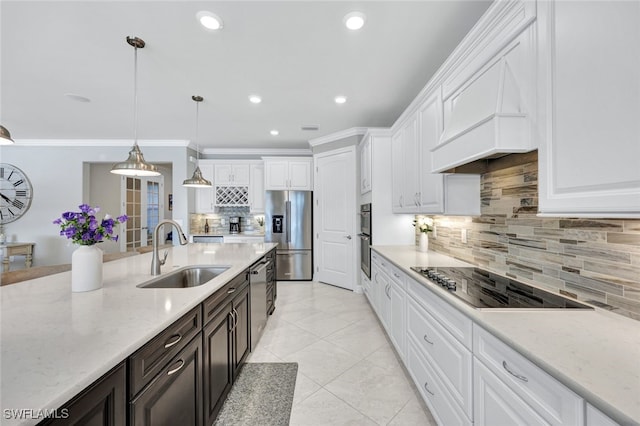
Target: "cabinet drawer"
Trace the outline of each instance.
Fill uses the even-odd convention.
[[[431,368],[426,360],[422,356],[411,340],[408,345],[407,358],[408,370],[414,381],[420,393],[427,404],[433,416],[439,425],[472,425],[472,423],[457,405],[451,402],[451,398],[437,378],[435,373]]]
[[[160,372],[173,357],[180,352],[195,335],[201,330],[202,322],[201,307],[199,305],[166,329],[136,352],[130,358],[130,371],[129,375],[130,385],[130,391],[129,396],[133,397]]]
[[[472,346],[472,321],[458,310],[443,300],[426,287],[427,284],[422,284],[411,278],[407,278],[407,290],[410,295],[450,333],[464,345],[467,349],[471,350]]]
[[[206,324],[217,315],[218,311],[224,307],[227,297],[236,294],[244,288],[244,286],[248,285],[248,272],[244,271],[233,279],[223,287],[217,291],[203,302],[203,324]]]
[[[477,325],[474,325],[474,355],[481,361],[514,392],[527,402],[542,417],[551,424],[572,425],[583,424],[583,400],[569,389],[507,345]]]
[[[387,268],[387,272],[390,278],[400,286],[404,290],[406,290],[406,274],[399,268],[393,264],[389,263]]]
[[[452,336],[434,319],[414,301],[410,299],[407,306],[407,323],[408,333],[418,349],[430,363],[449,392],[468,417],[472,418],[472,353]]]

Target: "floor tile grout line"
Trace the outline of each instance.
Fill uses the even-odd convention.
[[[370,417],[365,413],[364,413],[347,401],[346,401],[337,395],[336,395],[328,389],[327,389],[323,386],[324,389],[332,395],[349,406],[350,407],[374,423],[378,425],[380,425],[380,423]],[[393,416],[397,415],[397,413]]]

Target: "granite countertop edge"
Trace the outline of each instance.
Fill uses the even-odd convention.
[[[534,342],[535,340],[550,341],[553,334],[542,325],[537,329],[532,319],[543,319],[553,323],[557,330],[571,335],[568,324],[563,331],[563,325],[555,320],[579,323],[584,329],[591,325],[598,328],[607,328],[603,322],[612,330],[621,329],[631,333],[635,330],[635,335],[628,336],[629,341],[620,341],[616,351],[618,355],[623,352],[637,355],[636,363],[626,362],[629,368],[636,367],[635,376],[640,377],[640,365],[637,361],[640,357],[640,324],[636,321],[596,307],[593,311],[577,312],[563,310],[551,312],[540,310],[529,310],[525,311],[492,309],[479,310],[469,306],[411,269],[410,266],[477,266],[437,252],[419,253],[414,246],[371,246],[371,248],[415,280],[424,285],[446,302],[454,306],[478,325],[497,337],[503,342],[607,415],[621,424],[640,424],[640,396],[621,408],[620,401],[630,392],[640,395],[640,379],[635,381],[624,376],[633,371],[622,372],[616,377],[607,380],[607,373],[591,371],[591,375],[579,377],[581,368],[577,367],[572,371],[565,370],[572,367],[570,357],[575,353],[567,353],[563,359],[557,354],[551,355],[549,351]],[[585,385],[593,376],[616,387],[623,382],[635,384],[631,389],[619,389],[617,396],[602,396],[610,389],[596,388]],[[539,335],[528,340],[514,332],[519,326]],[[601,367],[603,371],[608,371],[602,359],[598,360],[594,358],[592,368]],[[615,336],[609,333],[600,337],[615,340]],[[598,338],[603,332],[591,336],[598,345]],[[626,358],[630,360],[635,357],[631,355]],[[585,347],[575,349],[586,351]],[[565,369],[558,367],[564,365]],[[504,320],[508,316],[509,321]]]

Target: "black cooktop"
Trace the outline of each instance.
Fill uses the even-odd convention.
[[[496,274],[480,268],[470,267],[421,267],[417,266],[410,268],[435,283],[440,285],[457,297],[476,308],[506,308],[511,309],[515,308],[544,309],[593,309],[585,304],[539,289],[518,281],[505,277]]]

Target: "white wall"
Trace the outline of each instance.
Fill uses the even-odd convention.
[[[96,218],[102,218],[105,214],[109,214],[114,218],[123,213],[120,203],[121,195],[120,190],[121,182],[120,184],[121,176],[110,173],[113,163],[94,163],[92,164],[86,164],[89,169],[89,179],[84,181],[84,186],[89,188],[89,193],[82,198],[93,207],[100,207],[100,211]],[[100,244],[100,248],[106,253],[120,252],[120,242],[106,241]]]
[[[72,251],[76,248],[66,238],[59,236],[59,227],[51,223],[64,212],[75,209],[84,202],[89,202],[83,189],[84,183],[87,176],[83,163],[114,163],[126,160],[130,147],[120,146],[111,147],[99,146],[79,147],[57,146],[23,146],[17,145],[0,147],[0,162],[13,164],[23,170],[29,178],[34,189],[32,205],[28,212],[21,218],[5,227],[5,232],[9,239],[13,238],[17,241],[35,242],[34,266],[66,263],[70,263]],[[170,163],[173,171],[172,186],[174,203],[172,217],[188,225],[189,213],[189,196],[186,189],[180,185],[187,175],[188,159],[185,147],[141,147],[147,161],[153,163]]]

